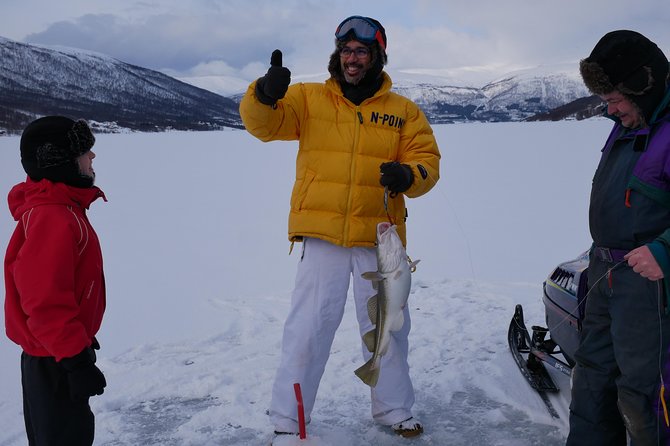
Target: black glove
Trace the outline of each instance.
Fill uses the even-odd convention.
[[[387,162],[380,165],[380,170],[381,174],[380,183],[383,186],[387,187],[392,194],[397,194],[406,191],[412,185],[414,178],[411,168],[406,164],[402,164],[398,162]]]
[[[101,395],[104,391],[106,384],[105,377],[95,364],[96,355],[92,348],[88,347],[74,357],[61,359],[60,363],[66,372],[69,388],[70,398],[73,400],[84,400],[93,395]]]
[[[272,53],[271,60],[271,65],[266,74],[257,80],[255,91],[257,97],[260,102],[266,105],[274,105],[277,101],[285,96],[290,83],[290,70],[282,65],[282,52],[277,49]]]

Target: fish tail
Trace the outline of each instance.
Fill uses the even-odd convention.
[[[375,360],[374,356],[369,360],[362,366],[355,370],[355,373],[363,382],[371,387],[375,387],[377,384],[379,376],[379,368]]]

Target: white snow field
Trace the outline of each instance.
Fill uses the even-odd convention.
[[[278,363],[283,321],[287,314],[299,249],[288,255],[287,220],[297,144],[293,142],[261,143],[242,130],[241,131],[98,134],[94,166],[109,202],[95,201],[88,214],[102,241],[109,305],[100,334],[99,365],[109,381],[104,394],[91,400],[96,419],[96,446],[268,445],[272,430],[266,414],[275,369]],[[415,440],[401,439],[370,420],[368,387],[352,373],[362,362],[359,337],[352,306],[348,305],[321,386],[304,445],[500,445],[563,445],[567,434],[568,381],[558,376],[561,392],[551,397],[561,417],[553,419],[519,372],[506,345],[507,328],[516,303],[523,303],[528,325],[543,325],[542,282],[558,263],[575,257],[590,246],[587,211],[591,180],[610,122],[600,118],[584,121],[439,125],[434,128],[443,157],[440,183],[428,195],[408,201],[408,255],[421,261],[412,279],[411,304],[410,365],[416,392],[415,415],[425,423],[425,434]],[[18,347],[4,337],[0,341],[0,446],[26,445],[22,414]],[[5,197],[12,185],[25,179],[19,160],[19,137],[0,137],[0,189]],[[15,225],[4,203],[0,216],[0,244],[3,253]]]

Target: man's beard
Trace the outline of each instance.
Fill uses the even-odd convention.
[[[353,85],[357,85],[365,76],[367,72],[367,69],[365,69],[363,64],[357,63],[353,63],[349,64],[342,64],[342,73],[346,82]],[[359,70],[357,74],[353,76],[349,75],[346,68],[350,66],[354,67]]]

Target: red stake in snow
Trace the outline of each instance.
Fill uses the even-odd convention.
[[[304,408],[303,401],[300,384],[298,383],[294,383],[294,389],[296,397],[297,403],[298,415],[299,429],[299,433],[300,439],[306,439],[306,430],[304,412]]]

